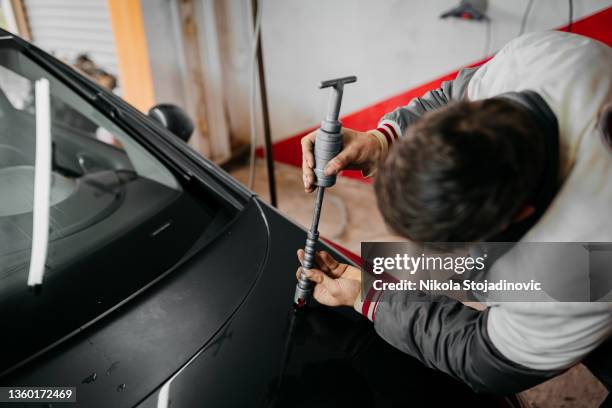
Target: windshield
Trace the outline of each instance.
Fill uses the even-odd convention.
[[[69,334],[134,293],[175,264],[195,242],[213,216],[210,209],[192,199],[169,170],[125,131],[66,85],[17,50],[0,48],[0,319],[8,336],[0,336],[0,372]]]

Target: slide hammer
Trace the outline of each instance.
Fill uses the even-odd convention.
[[[316,183],[318,187],[311,227],[307,235],[303,265],[299,280],[296,286],[294,301],[296,307],[300,308],[307,305],[311,297],[314,285],[304,274],[304,270],[310,270],[314,265],[315,247],[319,236],[318,227],[325,188],[333,186],[336,181],[336,175],[326,176],[324,170],[329,161],[337,155],[342,149],[342,123],[338,120],[343,92],[345,84],[356,82],[357,78],[354,75],[320,82],[320,89],[331,87],[327,114],[316,133],[314,147],[314,151]]]

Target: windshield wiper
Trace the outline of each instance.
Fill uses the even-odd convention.
[[[33,227],[31,253],[28,277],[27,283],[29,287],[34,288],[41,285],[43,280],[47,255],[49,231],[49,210],[50,198],[52,154],[51,136],[50,99],[49,82],[45,77],[35,81],[36,139],[36,144],[33,207]]]

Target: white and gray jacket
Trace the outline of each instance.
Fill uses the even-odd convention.
[[[389,147],[413,123],[426,112],[460,99],[478,100],[502,95],[526,106],[544,127],[552,125],[555,129],[558,153],[553,191],[535,224],[520,234],[519,239],[526,242],[612,242],[612,152],[606,144],[600,123],[612,102],[612,49],[603,44],[577,35],[558,32],[541,32],[526,35],[511,41],[491,60],[481,67],[462,70],[454,81],[444,82],[441,87],[384,116],[376,129],[370,132]],[[477,391],[504,394],[525,389],[557,374],[593,354],[595,363],[589,366],[603,382],[612,383],[612,342],[603,343],[612,336],[612,304],[605,303],[492,303],[482,312],[440,295],[434,302],[412,302],[408,293],[387,292],[355,305],[356,309],[373,321],[378,334],[395,347],[417,358],[426,365],[443,371],[465,382]],[[493,266],[497,273],[517,263],[504,262],[505,255]]]

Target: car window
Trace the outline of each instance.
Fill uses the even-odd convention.
[[[185,193],[173,173],[118,124],[106,116],[71,88],[50,74],[19,51],[11,48],[0,48],[0,318],[5,330],[26,335],[0,336],[0,370],[75,330],[146,285],[177,262],[198,237],[212,217],[208,208]],[[45,327],[39,332],[35,322]],[[37,270],[41,279],[32,278]]]
[[[12,70],[4,66],[0,66],[0,87],[3,91],[6,98],[13,108],[20,110],[34,111],[34,105],[32,83],[31,81]]]
[[[95,141],[114,147],[124,153],[126,167],[136,171],[141,176],[150,178],[171,188],[179,188],[178,184],[169,171],[156,160],[144,149],[122,131],[113,123],[74,92],[58,81],[51,78],[51,95],[52,125],[56,132],[51,132],[57,149],[63,146],[61,142],[62,133],[69,133],[78,136],[87,136]],[[18,116],[29,117],[21,113],[34,114],[34,95],[33,80],[23,77],[19,72],[19,66],[2,65],[0,61],[0,107],[7,102],[15,109],[3,109],[3,114],[13,116],[7,119],[15,122],[19,121]],[[15,143],[8,134],[0,135],[0,143],[6,147],[23,147],[19,153],[16,149],[10,149],[15,156],[32,156],[35,147],[33,143]],[[87,163],[87,159],[95,161],[94,154],[84,154],[81,165],[81,170],[85,171],[87,165],[102,166],[104,160],[99,158],[98,162]],[[12,162],[18,159],[9,157],[8,151],[4,160]],[[31,71],[36,71],[36,66],[28,62],[29,67]],[[95,142],[88,150],[95,151]],[[60,156],[66,152],[56,151]],[[26,60],[22,56],[20,65]],[[29,116],[30,122],[36,118]],[[0,166],[4,167],[0,161]]]
[[[2,113],[2,127],[0,131],[0,190],[3,196],[0,206],[0,217],[11,217],[32,214],[35,206],[34,195],[37,150],[36,141],[37,123],[34,87],[35,80],[46,79],[49,83],[51,149],[50,198],[49,226],[52,239],[62,235],[67,231],[74,231],[76,224],[85,229],[96,218],[96,212],[103,212],[114,204],[108,192],[130,178],[145,178],[173,190],[180,190],[179,185],[171,173],[140,145],[72,90],[44,72],[35,64],[16,51],[9,50],[0,53],[0,109]],[[13,256],[10,262],[6,258],[0,267],[0,275],[17,262],[27,262],[32,239],[30,231],[20,228],[2,232],[3,243],[0,255],[21,253],[22,256]],[[81,192],[84,184],[92,187],[98,193],[85,194]],[[66,214],[62,204],[69,200],[71,214]],[[61,254],[49,252],[51,260]]]

